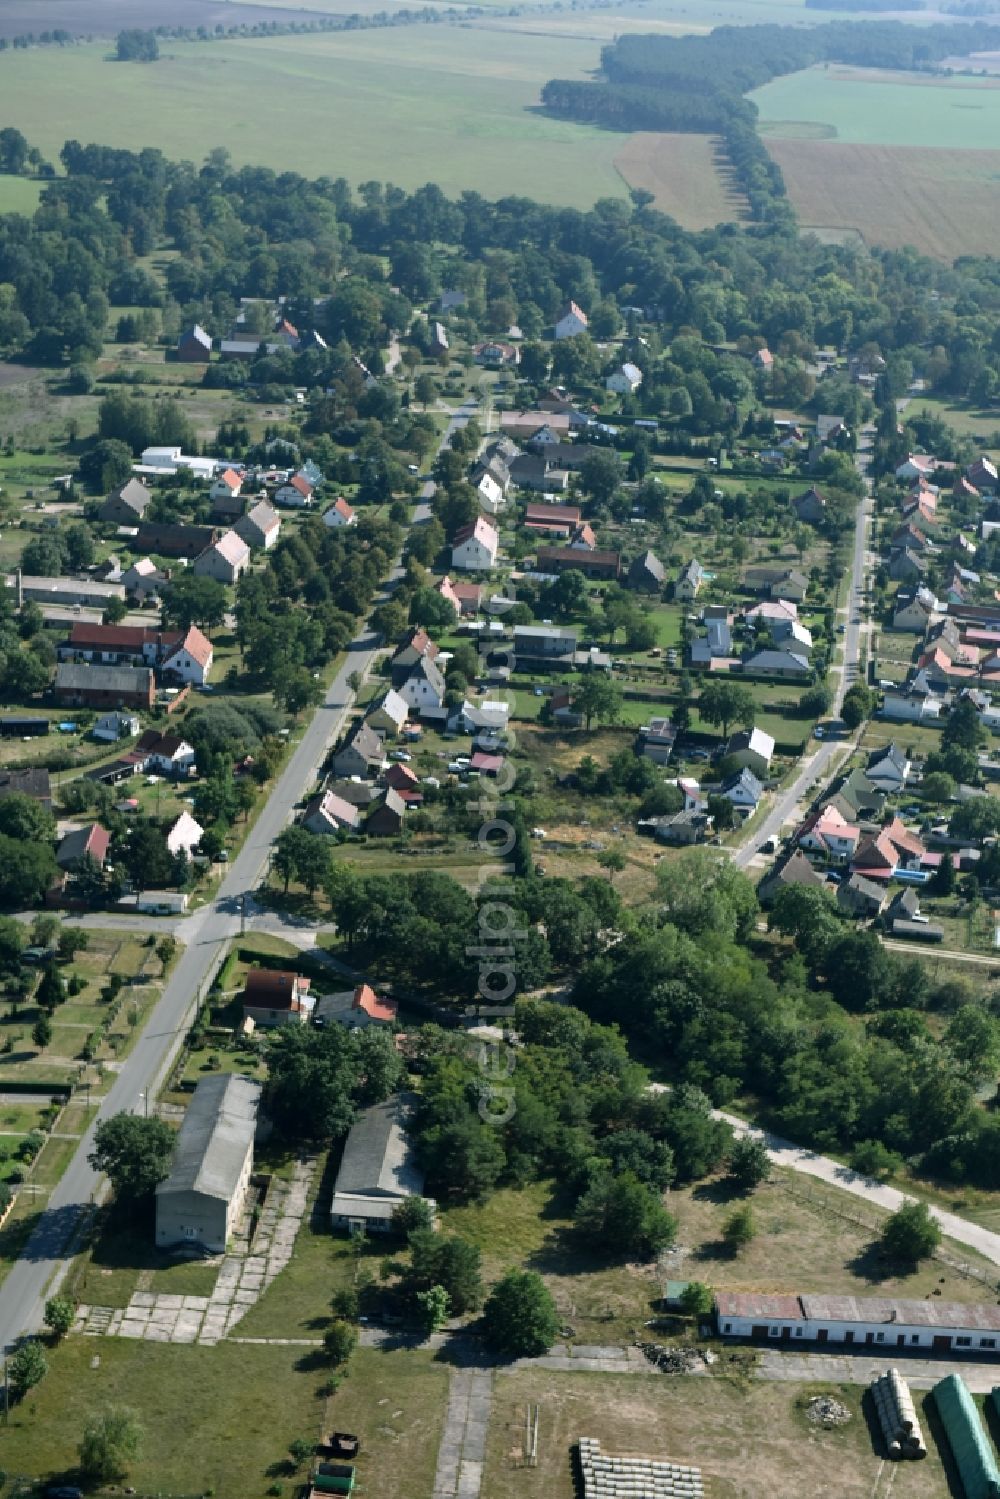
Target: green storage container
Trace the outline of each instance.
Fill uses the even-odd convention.
[[[352,1464],[342,1463],[320,1463],[313,1480],[313,1488],[323,1493],[351,1495],[355,1482],[355,1469]]]
[[[960,1477],[966,1499],[1000,1499],[1000,1472],[989,1440],[972,1397],[964,1382],[958,1375],[952,1374],[933,1387],[932,1397],[948,1438],[949,1445]]]

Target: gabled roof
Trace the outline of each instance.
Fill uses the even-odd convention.
[[[398,1007],[394,1001],[381,999],[370,985],[363,983],[355,990],[351,1009],[363,1011],[372,1018],[385,1022],[390,1022],[396,1019],[398,1012]]]
[[[228,488],[235,491],[242,487],[242,477],[231,468],[227,468],[220,474],[216,478],[215,483],[224,485]]]
[[[439,652],[439,648],[423,627],[410,629],[402,639],[393,654],[391,659],[395,662],[401,655],[412,649],[420,655],[426,654],[431,660],[435,659]]]
[[[247,1153],[253,1142],[261,1086],[249,1078],[235,1074],[219,1074],[199,1081],[178,1133],[171,1172],[156,1188],[156,1196],[179,1192],[195,1192],[227,1202],[232,1200],[238,1188]]]
[[[763,795],[763,788],[760,782],[749,767],[744,767],[722,784],[720,795],[726,796],[733,791],[737,790],[744,791],[758,803]]]
[[[569,300],[562,308],[559,313],[556,320],[557,324],[565,318],[572,315],[581,320],[585,327],[590,323],[586,315],[574,300]]]
[[[207,668],[213,659],[214,649],[211,643],[196,625],[192,625],[170,650],[165,659],[165,665],[177,654],[184,651],[203,667]]]
[[[656,582],[663,584],[665,577],[665,570],[663,565],[652,550],[648,550],[635,559],[630,569],[630,573],[640,574],[644,572],[650,575]]]
[[[381,735],[367,723],[362,723],[356,729],[348,741],[348,746],[361,755],[370,762],[381,761],[384,751],[384,742]]]
[[[309,988],[309,982],[293,971],[252,968],[247,971],[244,989],[244,1002],[250,1006],[275,1009],[294,1009],[300,991]]]
[[[452,545],[453,550],[459,547],[468,541],[474,539],[492,553],[496,552],[499,542],[498,532],[484,516],[480,515],[472,522],[460,528],[455,533]]]
[[[67,869],[79,864],[86,855],[92,858],[101,866],[107,854],[111,835],[98,822],[88,826],[68,832],[60,842],[56,855],[56,861],[60,868]]]
[[[291,487],[298,491],[303,497],[308,498],[312,495],[313,487],[306,478],[299,474],[296,474],[283,485],[284,488]]]
[[[205,550],[217,552],[231,567],[239,566],[249,558],[249,549],[243,538],[234,530],[229,530],[211,547]]]
[[[266,537],[281,526],[281,519],[279,515],[267,501],[261,500],[248,511],[236,524],[234,528],[238,534],[246,541],[246,536],[241,528],[251,528]]]
[[[869,756],[866,767],[866,772],[870,775],[873,769],[888,762],[902,775],[905,771],[908,763],[904,753],[894,741],[885,746],[872,751]]]

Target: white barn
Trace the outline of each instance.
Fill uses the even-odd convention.
[[[716,1293],[716,1316],[720,1335],[778,1342],[803,1342],[898,1349],[922,1348],[937,1352],[964,1351],[995,1355],[1000,1345],[1000,1304],[959,1304],[946,1301],[803,1294],[765,1294],[721,1291]]]
[[[246,1076],[221,1074],[200,1080],[178,1133],[171,1174],[156,1187],[156,1244],[164,1248],[179,1244],[196,1244],[216,1253],[224,1253],[242,1210],[250,1182],[260,1085]]]

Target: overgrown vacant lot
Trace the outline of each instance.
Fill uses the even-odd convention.
[[[701,1466],[712,1499],[751,1499],[808,1492],[812,1499],[865,1499],[888,1490],[875,1488],[882,1462],[876,1454],[857,1389],[752,1381],[745,1385],[726,1378],[561,1374],[531,1369],[498,1376],[488,1441],[484,1491],[493,1499],[574,1499],[572,1446],[581,1434],[599,1438],[606,1453],[653,1456]],[[948,1479],[933,1440],[926,1462],[901,1465],[892,1471],[893,1494],[901,1499],[940,1499],[949,1492]],[[852,1420],[841,1428],[821,1432],[807,1422],[801,1409],[814,1393],[832,1393],[852,1411]],[[513,1454],[523,1441],[525,1406],[528,1401],[539,1404],[538,1467],[531,1470],[518,1466]]]
[[[670,133],[640,132],[628,137],[615,159],[615,165],[630,186],[654,193],[655,207],[675,218],[683,227],[696,230],[711,227],[720,222],[743,218],[748,210],[745,198],[733,190],[728,182],[725,156],[720,157],[721,143],[713,136]]]
[[[783,139],[768,135],[766,145],[783,172],[791,201],[805,227],[857,229],[869,243],[894,248],[910,244],[927,254],[949,261],[960,255],[993,253],[1000,205],[1000,151],[855,144],[826,140]]]
[[[140,1493],[203,1494],[211,1487],[218,1499],[240,1499],[265,1493],[270,1467],[287,1459],[287,1443],[300,1436],[315,1441],[320,1434],[324,1402],[316,1393],[325,1376],[322,1368],[301,1369],[302,1348],[225,1344],[208,1348],[72,1337],[51,1355],[49,1374],[24,1404],[15,1409],[3,1434],[4,1464],[10,1472],[42,1479],[54,1479],[74,1468],[77,1447],[87,1416],[110,1405],[125,1404],[137,1413],[145,1432],[141,1455],[129,1477]]]

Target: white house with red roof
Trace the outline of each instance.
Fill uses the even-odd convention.
[[[339,1024],[348,1029],[365,1029],[372,1026],[391,1026],[397,1021],[398,1007],[394,1001],[381,998],[369,984],[363,983],[355,989],[322,996],[318,998],[314,1015],[314,1023],[320,1026],[331,1023]]]
[[[226,499],[234,499],[240,495],[243,482],[242,476],[235,470],[231,468],[227,468],[216,477],[211,486],[209,493],[211,500]]]
[[[554,339],[560,340],[579,335],[586,332],[589,326],[589,321],[586,315],[574,300],[570,300],[562,309],[554,327]]]
[[[499,535],[497,529],[483,516],[479,516],[475,521],[461,528],[456,532],[452,546],[452,565],[455,569],[471,571],[490,571],[495,567],[499,548]]]
[[[834,863],[842,863],[853,857],[861,836],[860,827],[848,822],[835,806],[828,805],[820,811],[811,815],[803,825],[798,838],[799,847],[811,854]]]
[[[895,476],[897,480],[910,481],[928,478],[938,466],[937,461],[933,456],[920,454],[909,454],[905,460],[895,469]]]
[[[202,685],[207,681],[213,664],[214,650],[212,644],[196,625],[191,625],[179,643],[169,649],[162,660],[163,669],[172,673],[188,684]]]
[[[192,563],[192,571],[197,575],[214,579],[225,584],[234,584],[250,564],[250,550],[247,544],[235,530],[229,530],[217,541],[202,552]]]
[[[343,528],[357,524],[357,516],[355,511],[344,497],[340,495],[323,515],[324,524],[331,528]]]
[[[278,487],[275,493],[275,502],[279,505],[289,508],[307,508],[313,504],[314,487],[302,474],[297,474]]]

